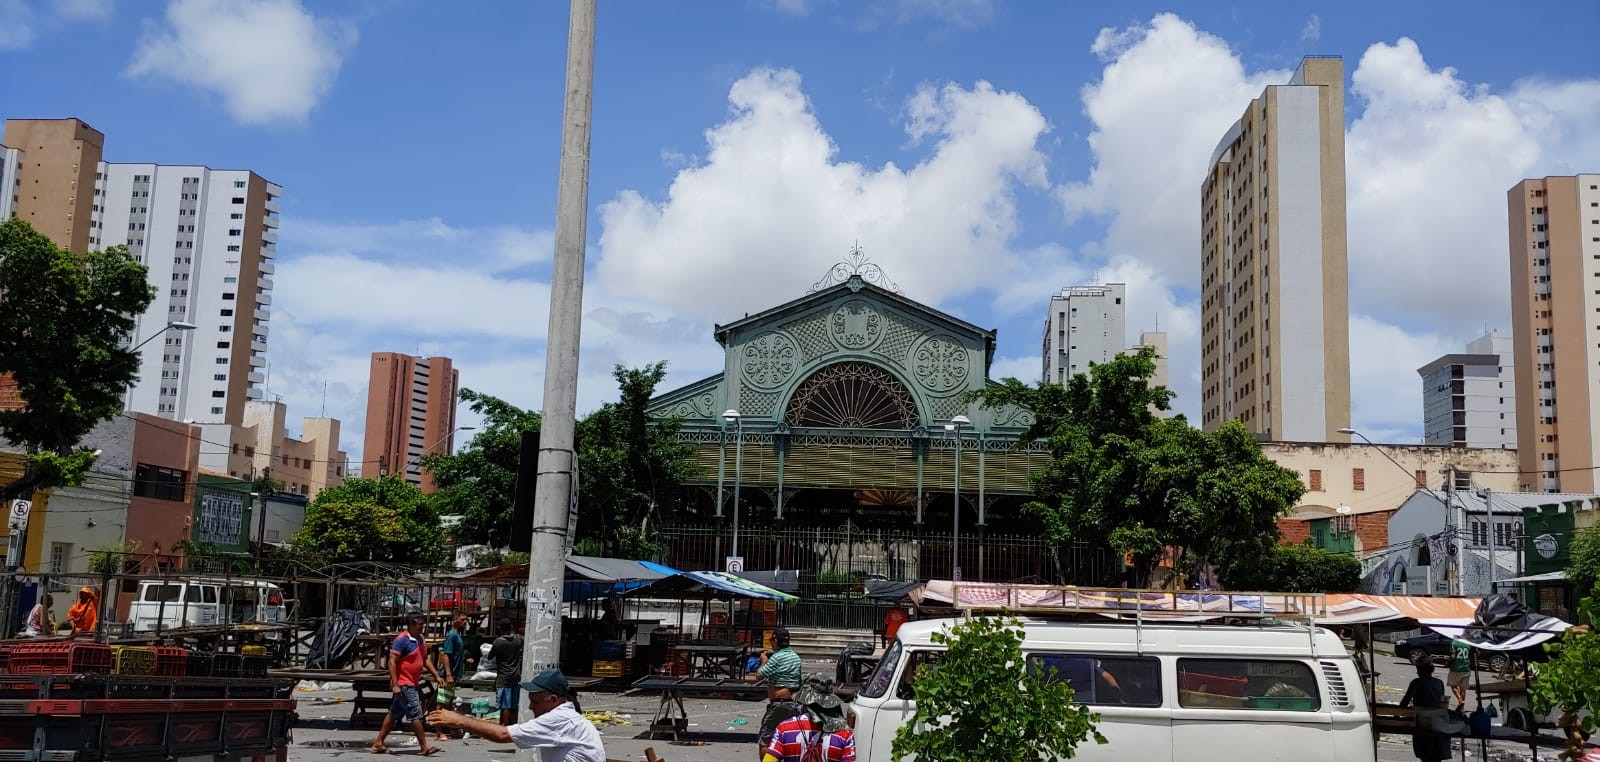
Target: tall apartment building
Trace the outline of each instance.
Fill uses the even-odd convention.
[[[6,120],[3,143],[19,152],[14,214],[67,250],[81,252],[123,244],[146,266],[157,296],[138,321],[129,345],[136,345],[175,322],[195,324],[193,331],[172,331],[142,347],[139,375],[128,396],[128,408],[176,420],[239,423],[247,400],[259,398],[265,359],[280,188],[249,171],[212,170],[202,166],[108,163],[102,160],[104,136],[78,119],[31,120]]]
[[[194,330],[169,332],[141,348],[141,372],[129,395],[129,408],[179,420],[238,423],[243,420],[246,401],[260,399],[266,359],[280,187],[247,170],[212,170],[202,166],[102,163],[95,178],[96,228],[89,244],[96,248],[124,243],[147,268],[157,296],[138,321],[131,343],[138,344],[175,322],[192,323]]]
[[[18,151],[22,183],[12,182],[17,191],[12,213],[59,246],[73,252],[84,253],[90,250],[95,205],[99,203],[93,191],[103,149],[104,135],[79,119],[7,119],[0,143]]]
[[[1072,375],[1087,372],[1091,363],[1102,364],[1126,350],[1125,325],[1125,284],[1114,283],[1102,285],[1082,286],[1067,288],[1051,298],[1043,333],[1043,381],[1060,384]]]
[[[453,451],[453,437],[456,430],[456,399],[459,387],[459,374],[448,357],[418,357],[397,353],[379,352],[372,354],[371,359],[363,457],[365,475],[375,467],[379,474],[404,469],[406,479],[428,492],[436,490],[432,478],[420,468],[419,461],[424,454],[447,454]]]
[[[1466,344],[1465,353],[1445,354],[1417,370],[1422,379],[1425,444],[1439,446],[1512,449],[1516,447],[1516,402],[1512,339],[1509,335],[1491,333]]]
[[[1163,332],[1142,332],[1138,343],[1127,351],[1136,352],[1149,347],[1155,351],[1155,372],[1150,381],[1151,386],[1168,386],[1168,364],[1167,335]]]
[[[1343,84],[1342,60],[1336,57],[1305,57],[1288,84],[1268,86],[1220,140],[1201,188],[1202,378],[1202,428],[1212,432],[1228,420],[1239,420],[1252,431],[1276,441],[1348,442],[1337,430],[1350,426],[1350,397]]]
[[[1600,174],[1524,180],[1508,190],[1508,208],[1514,348],[1517,388],[1518,450],[1525,491],[1594,493],[1600,484],[1595,468],[1600,465]]]

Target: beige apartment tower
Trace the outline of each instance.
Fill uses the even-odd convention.
[[[12,213],[59,246],[75,253],[85,253],[89,250],[91,233],[99,201],[94,193],[105,136],[79,119],[7,119],[0,143],[19,152],[19,184],[15,185],[15,202]]]
[[[1523,490],[1591,494],[1600,487],[1594,468],[1600,465],[1600,174],[1524,180],[1507,191],[1516,394],[1517,441]]]
[[[425,454],[450,454],[453,450],[453,437],[456,430],[456,399],[459,387],[459,375],[448,357],[417,357],[396,353],[372,353],[371,360],[363,455],[363,475],[403,471],[407,481],[419,485],[426,492],[436,491],[432,477],[421,469],[419,461]]]
[[[1275,441],[1341,442],[1349,439],[1337,430],[1350,426],[1350,390],[1343,82],[1342,60],[1337,57],[1306,57],[1287,84],[1268,86],[1220,140],[1201,188],[1202,244],[1202,428],[1212,432],[1228,420],[1239,420],[1251,431]]]

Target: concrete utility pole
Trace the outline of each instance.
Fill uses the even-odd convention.
[[[541,432],[526,601],[526,626],[522,673],[524,680],[544,669],[559,667],[563,581],[569,518],[576,486],[575,422],[585,247],[596,0],[571,0],[562,141]],[[517,759],[531,762],[537,753],[530,749],[517,752]],[[524,701],[518,709],[522,720],[532,717]]]

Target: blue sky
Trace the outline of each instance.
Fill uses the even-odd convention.
[[[915,297],[1000,332],[996,375],[1037,373],[1040,315],[1051,292],[1099,276],[1129,281],[1129,339],[1158,322],[1169,334],[1179,409],[1194,416],[1198,402],[1198,182],[1213,144],[1266,83],[1282,81],[1303,54],[1342,55],[1346,67],[1354,421],[1376,438],[1413,442],[1420,433],[1420,383],[1414,368],[1485,330],[1508,330],[1504,191],[1519,178],[1600,170],[1600,57],[1593,45],[1600,5],[1573,3],[1344,3],[1334,8],[1275,2],[1177,5],[998,2],[994,0],[753,0],[723,3],[603,2],[598,24],[582,406],[611,398],[610,364],[670,360],[670,387],[719,369],[711,325],[798,296],[856,241]],[[285,187],[270,353],[273,392],[291,403],[290,417],[318,414],[327,381],[327,413],[344,419],[346,445],[358,450],[368,352],[390,350],[452,355],[466,385],[538,406],[566,35],[566,4],[369,0],[365,2],[0,0],[0,117],[81,117],[107,134],[106,158],[252,169]]]

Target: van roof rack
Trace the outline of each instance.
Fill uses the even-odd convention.
[[[1188,621],[1220,618],[1292,620],[1314,624],[1316,618],[1328,616],[1327,596],[1321,593],[1222,591],[1181,591],[1094,587],[991,583],[949,582],[951,607],[969,613],[1002,611],[1030,615],[1091,614],[1120,616],[1148,621],[1171,620]],[[938,597],[943,591],[935,589],[927,591]]]

